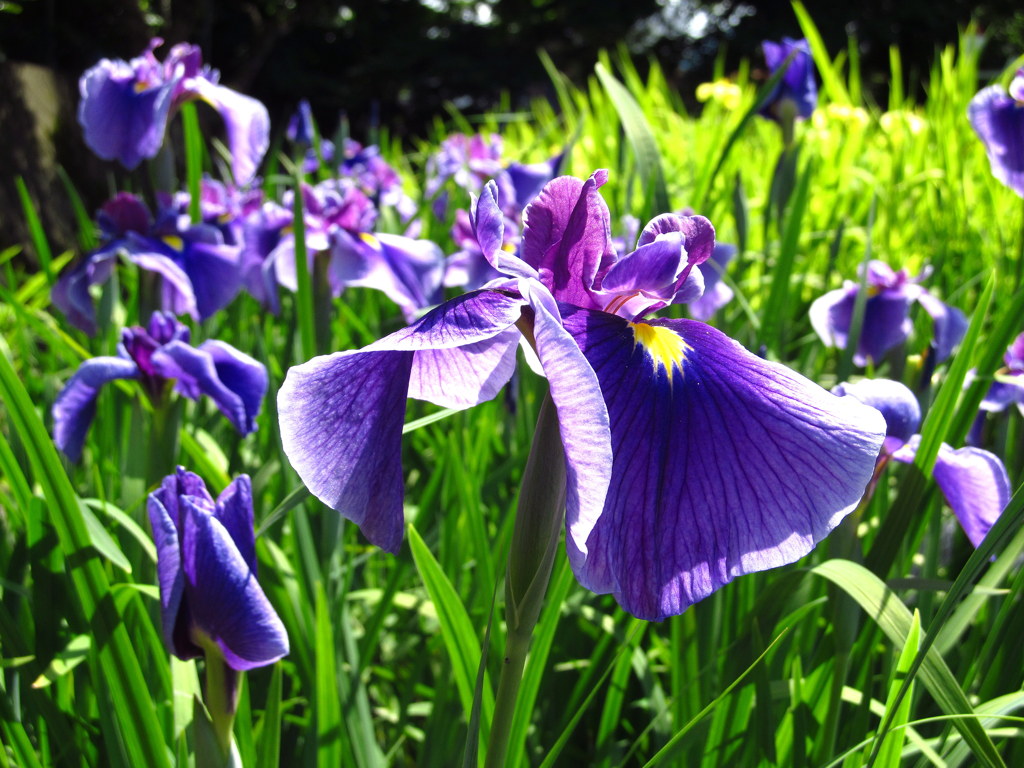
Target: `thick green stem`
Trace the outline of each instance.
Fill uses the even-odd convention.
[[[205,704],[210,715],[216,739],[225,763],[230,759],[232,748],[232,729],[238,702],[239,678],[240,673],[228,666],[218,647],[211,640],[203,643],[204,649],[206,677]]]
[[[515,716],[518,693],[533,632],[544,601],[563,522],[565,506],[565,465],[555,406],[549,394],[542,403],[530,455],[524,472],[510,550],[506,578],[506,648],[496,698],[485,765],[489,768],[498,768],[506,764],[512,724]]]

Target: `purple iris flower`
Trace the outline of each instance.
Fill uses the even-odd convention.
[[[927,273],[915,278],[910,277],[905,269],[895,271],[884,262],[872,260],[867,265],[867,283],[868,297],[864,306],[863,322],[854,361],[858,365],[864,366],[869,359],[877,364],[887,351],[906,340],[913,326],[909,314],[912,303],[918,302],[933,319],[933,344],[936,363],[946,360],[966,333],[968,323],[963,313],[933,296],[917,282],[927,277]],[[843,288],[833,290],[816,299],[810,307],[810,320],[814,329],[825,344],[842,349],[846,347],[859,287],[858,283],[846,281]]]
[[[955,449],[942,442],[933,470],[935,480],[972,544],[977,548],[1010,499],[1009,479],[1002,461],[990,452],[972,447]],[[916,433],[921,421],[920,405],[911,390],[899,382],[886,379],[866,380],[841,384],[832,390],[837,395],[848,396],[879,410],[886,420],[886,439],[878,461],[879,472],[889,460],[913,464],[920,441],[920,435]]]
[[[985,146],[993,174],[1000,182],[1014,190],[1019,195],[1024,197],[1024,68],[1017,71],[1010,85],[1009,94],[1001,85],[992,85],[981,90],[971,101],[968,108],[968,117],[973,128]]]
[[[177,314],[186,314],[203,321],[228,304],[241,288],[242,277],[239,268],[240,246],[226,242],[226,237],[234,238],[233,230],[218,222],[193,224],[176,203],[162,209],[154,220],[144,202],[134,195],[121,192],[105,204],[97,216],[102,235],[102,245],[74,267],[62,274],[53,289],[52,299],[72,324],[90,335],[96,332],[95,311],[89,287],[109,281],[118,254],[124,254],[129,261],[144,270],[156,273],[161,279],[161,305],[164,310]]]
[[[980,405],[980,411],[968,437],[968,445],[980,445],[985,419],[985,414],[991,412],[1001,412],[1011,405],[1016,404],[1019,411],[1024,415],[1024,333],[1020,333],[1011,344],[1004,355],[1005,366],[995,373],[995,378]],[[973,380],[975,373],[971,371],[967,383]]]
[[[690,313],[696,319],[706,321],[716,312],[733,298],[734,294],[732,290],[721,278],[726,266],[736,254],[736,246],[730,244],[716,243],[710,258],[699,267],[704,281],[704,293],[689,304]]]
[[[486,186],[477,202],[474,220],[481,251],[506,279],[442,304],[412,325],[364,348],[316,358],[290,370],[278,398],[283,445],[292,464],[313,494],[359,526],[370,541],[394,553],[403,534],[403,480],[400,443],[407,396],[462,409],[494,397],[513,374],[517,344],[525,335],[543,367],[557,412],[567,467],[566,547],[579,583],[598,593],[612,593],[625,609],[642,618],[659,619],[678,613],[739,575],[790,563],[804,555],[858,503],[870,478],[885,430],[880,414],[854,400],[838,398],[781,365],[758,358],[715,329],[694,320],[645,319],[647,314],[700,293],[699,264],[711,256],[715,231],[705,217],[660,216],[647,224],[634,251],[619,257],[611,245],[608,209],[598,191],[608,174],[599,170],[587,181],[565,176],[551,181],[529,207],[519,255],[502,250],[504,220],[494,183]]]
[[[779,43],[765,40],[762,44],[765,61],[770,73],[775,73],[784,63],[789,55],[793,55],[782,78],[761,107],[759,114],[779,122],[787,103],[797,116],[806,119],[810,117],[817,105],[817,86],[814,73],[814,64],[808,43],[805,38],[798,40],[786,37]]]
[[[286,629],[257,581],[252,492],[249,476],[240,474],[214,501],[201,478],[179,466],[175,474],[167,476],[160,487],[148,496],[147,507],[157,551],[163,637],[170,651],[183,661],[204,655],[203,646],[215,642],[230,669],[242,671],[274,663],[290,651]]]
[[[169,383],[175,383],[175,391],[193,400],[207,394],[243,436],[257,430],[256,421],[269,384],[266,369],[262,364],[224,342],[209,339],[196,348],[189,343],[189,329],[168,313],[154,312],[148,328],[134,327],[124,329],[117,356],[103,356],[84,361],[58,396],[53,406],[54,438],[58,448],[74,461],[79,460],[87,431],[95,415],[97,396],[102,385],[118,379],[139,380],[148,396],[157,403],[162,399]]]
[[[148,48],[138,57],[129,61],[104,59],[83,74],[79,83],[81,98],[78,115],[86,143],[100,158],[120,161],[127,169],[134,169],[142,159],[154,157],[161,148],[170,116],[179,105],[187,101],[200,100],[212,105],[225,121],[235,181],[240,184],[249,183],[269,146],[269,114],[261,102],[218,84],[220,73],[202,64],[200,48],[184,43],[173,46],[163,62],[157,60],[153,51],[164,43],[160,38],[153,38]]]

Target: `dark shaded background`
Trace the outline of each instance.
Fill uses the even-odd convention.
[[[222,82],[265,102],[276,130],[281,131],[299,98],[309,98],[320,123],[332,131],[341,110],[347,114],[354,138],[366,137],[378,121],[399,137],[425,136],[430,121],[450,100],[469,113],[493,107],[502,91],[510,94],[515,108],[550,92],[549,80],[535,51],[543,48],[561,71],[580,84],[592,71],[598,50],[625,44],[639,57],[655,56],[685,97],[710,74],[714,59],[723,49],[728,68],[744,57],[760,60],[760,41],[801,34],[788,0],[681,2],[650,0],[424,0],[289,0],[163,0],[19,0],[18,6],[0,0],[0,221],[0,248],[25,240],[12,180],[16,174],[25,177],[57,250],[72,246],[74,228],[64,192],[54,172],[57,163],[66,169],[92,210],[107,196],[110,165],[93,157],[82,141],[75,117],[78,75],[101,58],[131,58],[143,50],[151,36],[200,44],[206,61],[221,71]],[[957,39],[958,29],[974,17],[990,37],[985,62],[995,72],[1022,50],[1024,11],[1008,0],[973,3],[966,0],[869,0],[847,7],[837,3],[806,3],[831,52],[841,50],[854,34],[871,97],[882,103],[887,95],[888,46],[899,45],[911,93],[917,92],[937,49]]]

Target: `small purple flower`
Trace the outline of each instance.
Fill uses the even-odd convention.
[[[243,671],[273,663],[290,652],[286,629],[257,581],[251,481],[247,475],[239,475],[214,502],[201,478],[179,466],[175,474],[167,476],[160,487],[148,496],[147,507],[157,551],[163,637],[171,653],[184,661],[204,655],[204,646],[215,643],[230,669]]]
[[[142,159],[154,157],[162,147],[170,114],[185,101],[200,100],[212,105],[225,121],[235,181],[240,184],[249,183],[269,146],[269,115],[262,103],[218,84],[219,72],[202,65],[199,47],[184,43],[173,46],[163,62],[157,60],[153,51],[162,45],[162,40],[154,38],[142,55],[130,61],[104,59],[83,74],[79,83],[81,98],[78,115],[87,145],[101,158],[120,161],[127,169],[134,169]]]
[[[766,63],[770,73],[774,74],[792,54],[784,75],[760,109],[760,114],[777,121],[781,121],[783,112],[787,109],[791,109],[795,115],[805,119],[810,117],[817,105],[817,86],[814,73],[814,64],[808,43],[805,39],[798,40],[786,37],[779,43],[765,40],[762,45]]]
[[[933,344],[936,363],[946,360],[966,333],[968,323],[963,312],[938,300],[917,282],[928,275],[911,278],[905,269],[895,271],[884,262],[872,260],[867,266],[867,283],[868,297],[864,306],[863,322],[854,361],[858,365],[864,366],[869,359],[875,363],[879,362],[887,351],[906,340],[913,326],[909,314],[912,303],[918,302],[933,319]],[[812,327],[826,345],[845,350],[859,288],[858,282],[846,281],[843,288],[830,291],[814,301],[809,309]]]
[[[996,372],[994,380],[980,405],[980,411],[968,439],[968,444],[975,445],[980,443],[986,413],[1003,411],[1011,405],[1016,404],[1019,411],[1024,415],[1024,333],[1020,333],[1011,344],[1004,355],[1005,366]],[[975,374],[971,372],[968,380],[973,380]]]
[[[968,117],[973,128],[985,146],[992,172],[996,179],[1024,198],[1024,68],[1017,71],[1010,85],[1009,94],[1001,85],[992,85],[981,90],[971,101],[968,107]]]
[[[972,544],[977,548],[1010,499],[1009,481],[1005,467],[1000,459],[990,452],[972,447],[955,449],[942,442],[932,471],[935,480]],[[878,460],[880,469],[890,460],[913,464],[920,441],[920,435],[916,434],[921,418],[920,407],[912,391],[900,382],[884,379],[866,380],[841,384],[832,390],[837,395],[851,397],[880,411],[886,422],[886,440]]]
[[[108,281],[119,253],[138,267],[161,277],[161,305],[164,310],[177,314],[187,314],[198,320],[205,320],[231,302],[241,288],[242,276],[239,267],[240,246],[226,241],[239,235],[223,222],[192,224],[178,203],[172,201],[153,218],[145,204],[136,196],[122,192],[103,206],[98,216],[103,239],[102,245],[74,267],[62,274],[53,289],[52,299],[72,324],[90,335],[96,332],[95,310],[88,288]],[[212,203],[204,199],[204,209]],[[187,195],[183,204],[187,209]]]
[[[565,176],[549,182],[527,209],[519,254],[502,249],[504,222],[495,183],[486,184],[473,211],[480,252],[506,279],[442,304],[412,325],[362,349],[320,357],[290,369],[277,398],[285,453],[312,493],[358,525],[370,541],[394,553],[403,536],[402,426],[407,396],[461,409],[494,397],[514,372],[517,345],[524,336],[537,352],[556,408],[566,461],[566,547],[578,581],[596,593],[612,593],[625,609],[642,618],[659,619],[679,613],[739,575],[790,563],[803,556],[858,503],[871,476],[884,433],[882,416],[851,398],[838,398],[782,366],[756,357],[711,327],[694,320],[644,319],[648,313],[698,296],[702,285],[697,267],[712,255],[715,230],[703,216],[662,215],[646,225],[635,250],[620,257],[611,244],[608,210],[598,191],[608,175],[600,170],[587,181]]]
[[[97,357],[84,362],[61,391],[53,406],[54,438],[58,448],[74,461],[79,460],[87,431],[95,415],[97,396],[102,385],[118,379],[137,379],[149,397],[157,403],[161,401],[169,382],[175,382],[175,391],[193,400],[205,395],[211,397],[216,405],[243,436],[257,429],[256,421],[269,384],[266,369],[262,364],[226,343],[215,340],[204,341],[197,349],[189,344],[189,329],[169,314],[155,312],[147,328],[135,327],[124,329],[116,357]]]

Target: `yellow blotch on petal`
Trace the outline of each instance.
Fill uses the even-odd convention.
[[[662,326],[654,326],[644,323],[629,323],[634,335],[635,343],[644,347],[655,365],[659,365],[667,371],[674,366],[682,372],[686,353],[691,349],[680,336],[669,328]]]
[[[379,243],[378,239],[373,235],[369,233],[363,232],[359,236],[362,241],[369,245],[373,247],[378,247]]]
[[[167,235],[161,238],[165,243],[173,249],[179,251],[183,250],[184,243],[181,237],[171,235]]]

